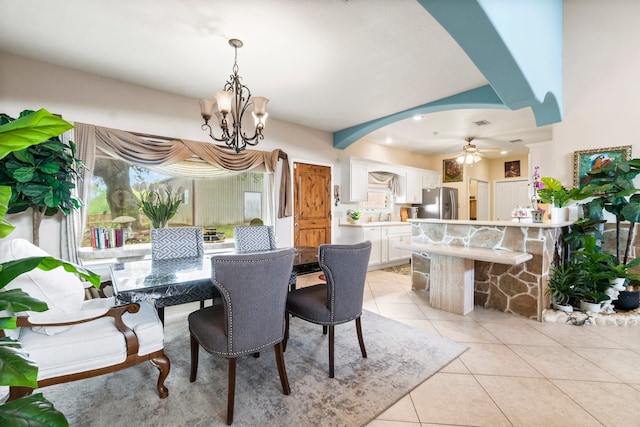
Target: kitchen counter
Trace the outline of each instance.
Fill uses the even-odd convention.
[[[362,227],[383,226],[410,226],[411,224],[407,222],[397,221],[387,221],[365,222],[361,221],[355,224],[351,223],[340,223],[339,226],[356,227]]]
[[[472,288],[472,296],[463,313],[477,305],[540,320],[543,309],[548,305],[547,287],[549,270],[556,252],[561,253],[563,249],[562,236],[574,222],[551,223],[547,222],[540,223],[509,221],[491,221],[408,219],[412,226],[411,245],[396,245],[402,249],[412,249],[412,289],[419,290],[456,288],[469,281]],[[480,251],[484,254],[494,254],[502,251],[527,255],[529,260],[513,265],[508,265],[498,260],[484,259],[472,256],[466,259],[464,269],[451,253],[459,248],[459,256]],[[446,274],[438,274],[437,267],[443,265],[442,257],[447,258]],[[443,283],[432,283],[433,279]]]
[[[473,220],[450,220],[428,219],[407,219],[407,222],[419,224],[422,223],[441,224],[462,225],[508,227],[518,227],[541,228],[547,229],[548,228],[559,228],[571,225],[575,222],[573,221],[569,221],[557,223],[546,222],[538,223],[534,223],[529,219],[524,219],[520,222],[511,220],[492,221],[486,220],[481,221]]]

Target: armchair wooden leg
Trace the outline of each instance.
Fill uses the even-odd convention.
[[[191,365],[190,378],[190,382],[195,382],[198,367],[199,351],[199,344],[193,335],[190,335],[191,351]]]
[[[334,378],[334,337],[335,327],[334,325],[330,325],[328,329],[329,329],[329,376],[330,378]]]
[[[11,386],[9,390],[9,397],[7,398],[7,402],[23,397],[31,395],[33,393],[34,389],[27,387],[15,386]]]
[[[356,328],[360,349],[361,349],[361,353],[363,358],[367,358],[367,355],[363,339],[363,337],[361,325],[361,317],[357,317],[355,321],[356,321]]]
[[[235,388],[236,372],[236,358],[229,358],[228,377],[228,396],[227,419],[227,425],[231,425],[233,423],[234,407]]]
[[[170,361],[163,351],[162,354],[158,356],[151,359],[150,361],[160,372],[157,384],[157,388],[160,398],[164,398],[168,397],[168,389],[165,387],[164,382],[168,375],[170,370]]]
[[[278,371],[283,389],[283,393],[286,395],[290,395],[290,388],[286,371],[286,367],[285,365],[283,351],[284,353],[283,347],[283,343],[282,341],[274,346],[274,350],[275,354]]]

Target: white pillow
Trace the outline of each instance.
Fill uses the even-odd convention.
[[[22,274],[7,285],[4,289],[21,289],[32,297],[45,302],[53,313],[58,312],[68,313],[80,311],[85,296],[83,283],[77,275],[65,271],[62,267],[48,271],[44,271],[38,268]],[[0,244],[0,263],[33,256],[49,256],[48,253],[24,239],[1,239]],[[56,333],[65,328],[49,328]]]

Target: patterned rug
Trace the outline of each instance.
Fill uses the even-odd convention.
[[[353,322],[336,327],[336,348],[335,379],[328,378],[327,336],[323,335],[319,326],[293,318],[291,322],[291,333],[285,359],[292,395],[283,395],[272,350],[264,351],[259,358],[247,357],[238,359],[234,426],[362,426],[369,422],[464,351],[464,346],[373,313],[364,312],[362,318],[363,333],[368,355],[367,359],[361,358]],[[223,426],[226,419],[227,361],[201,350],[198,377],[195,383],[189,383],[189,338],[186,319],[187,312],[166,311],[165,350],[171,361],[171,371],[166,382],[169,392],[169,398],[159,399],[156,390],[157,370],[147,363],[96,378],[42,388],[42,393],[66,416],[72,426]]]
[[[382,269],[382,271],[385,271],[403,275],[411,275],[411,265],[412,264],[408,263],[407,264],[397,265],[399,266],[394,266]]]

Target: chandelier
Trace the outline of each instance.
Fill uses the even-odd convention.
[[[252,97],[249,88],[241,82],[243,78],[238,75],[237,50],[243,46],[243,41],[236,39],[230,39],[229,43],[235,50],[235,56],[232,74],[222,90],[215,93],[213,99],[200,99],[201,114],[204,121],[202,129],[209,132],[209,136],[215,141],[223,142],[238,153],[243,150],[249,145],[254,146],[265,137],[262,134],[267,117],[266,106],[269,100],[263,97],[256,96]],[[255,129],[253,136],[249,137],[242,129],[242,122],[245,114],[251,104],[253,108],[252,115],[254,119]],[[216,116],[217,122],[222,131],[221,137],[216,137],[209,122],[213,114]]]
[[[456,159],[457,163],[462,164],[473,164],[478,162],[482,159],[475,144],[471,144],[471,142],[474,138],[469,137],[464,139],[467,143],[463,148],[462,152]]]

